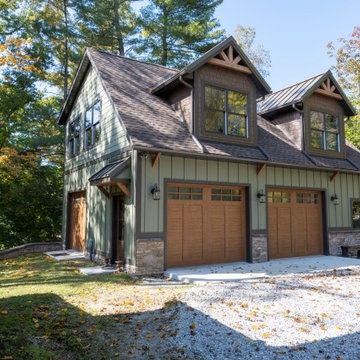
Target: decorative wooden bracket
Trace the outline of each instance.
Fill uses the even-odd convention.
[[[157,165],[161,155],[161,152],[158,152],[153,160],[152,167],[155,168],[156,168]]]
[[[120,183],[118,182],[114,184],[129,198],[131,197],[131,194],[129,190],[125,184],[124,183]]]
[[[104,185],[97,185],[97,188],[109,199],[110,199],[110,195],[108,191],[102,186]]]
[[[259,176],[264,169],[265,169],[266,165],[267,164],[264,164],[260,165],[257,169],[257,176]]]
[[[339,173],[339,171],[335,171],[332,175],[330,179],[330,182],[333,182],[338,175]]]
[[[242,60],[240,56],[236,56],[234,60],[233,53],[234,55],[233,47],[231,44],[227,50],[227,54],[223,51],[222,51],[218,54],[221,58],[222,59],[214,58],[211,59],[207,62],[210,64],[217,65],[222,67],[231,69],[239,71],[248,74],[252,74],[252,72],[248,67],[238,64]]]
[[[326,81],[323,82],[319,88],[314,91],[316,93],[334,98],[338,100],[342,100],[343,99],[341,95],[337,93],[335,93],[336,88],[333,84],[331,87],[330,78],[327,78]]]

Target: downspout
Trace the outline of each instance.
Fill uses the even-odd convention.
[[[180,83],[181,83],[185,86],[191,90],[191,103],[192,101],[191,108],[191,122],[192,128],[190,129],[190,133],[195,143],[196,143],[203,153],[205,152],[205,150],[201,143],[199,141],[195,136],[194,133],[195,133],[194,128],[195,128],[194,119],[194,103],[193,90],[193,86],[188,83],[183,79],[182,75],[180,75],[179,78]]]
[[[305,157],[315,165],[317,166],[318,165],[316,161],[304,150],[304,141],[305,143],[304,136],[305,132],[304,123],[304,116],[303,118],[304,111],[297,108],[295,103],[293,103],[292,106],[293,109],[297,112],[301,114],[302,127],[303,133],[303,149],[301,150]]]

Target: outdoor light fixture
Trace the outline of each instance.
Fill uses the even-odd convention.
[[[258,192],[257,196],[259,203],[265,203],[266,201],[266,197],[263,191],[259,191],[261,192]]]
[[[156,183],[151,190],[151,194],[153,195],[153,199],[156,200],[160,200],[160,189]]]
[[[340,201],[336,194],[335,195],[331,197],[331,201],[332,201],[334,205],[339,205],[340,203]]]

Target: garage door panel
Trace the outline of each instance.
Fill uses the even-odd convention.
[[[293,252],[291,240],[291,209],[287,207],[283,208],[278,208],[277,211],[278,220],[277,225],[278,242],[279,254],[280,257],[286,257]]]
[[[227,261],[234,261],[238,258],[237,254],[242,254],[244,259],[245,259],[246,248],[245,243],[243,240],[246,236],[246,223],[243,217],[243,212],[237,207],[230,206],[225,208],[225,237],[226,241],[225,246],[225,257]]]
[[[167,261],[174,264],[173,266],[181,265],[183,257],[183,249],[182,245],[183,233],[183,205],[178,203],[172,203],[168,205],[167,214],[168,232],[167,251]]]
[[[186,205],[186,211],[184,211],[184,218],[183,229],[184,233],[183,242],[183,264],[189,265],[202,262],[203,242],[203,226],[202,222],[203,216],[203,210],[201,205]]]
[[[269,189],[268,198],[268,218],[269,240],[269,252],[270,258],[275,258],[314,255],[323,253],[323,232],[322,227],[323,221],[322,214],[321,193],[316,191],[279,189],[273,190]]]
[[[244,189],[239,187],[183,184],[168,184],[167,191],[167,214],[166,263],[167,267],[204,264],[246,260],[246,227],[245,204],[245,194]]]
[[[225,255],[224,251],[225,243],[225,215],[224,206],[215,205],[210,205],[206,211],[207,215],[206,224],[207,231],[204,243],[205,247],[205,262],[210,263],[220,262],[225,261]]]

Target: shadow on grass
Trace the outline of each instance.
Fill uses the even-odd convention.
[[[57,295],[48,293],[34,295],[14,296],[0,301],[0,359],[11,356],[15,359],[23,360],[34,359],[38,360],[49,359],[168,359],[192,358],[199,359],[304,359],[316,358],[329,359],[358,359],[360,350],[359,333],[292,346],[275,347],[267,345],[265,341],[250,339],[240,332],[221,323],[181,302],[169,302],[163,309],[127,314],[118,314],[93,316],[66,302]],[[198,324],[192,328],[192,323]]]

